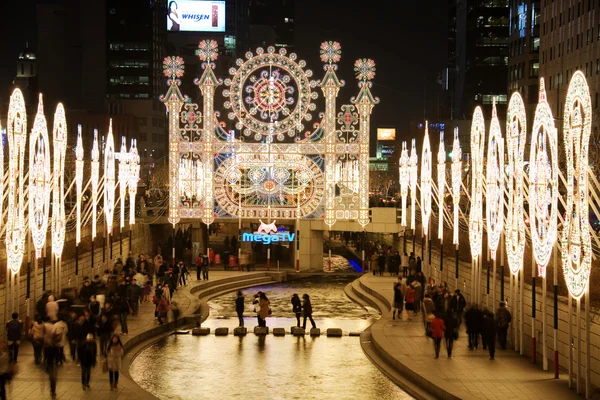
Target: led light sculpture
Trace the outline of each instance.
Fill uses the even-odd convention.
[[[553,247],[557,238],[557,224],[558,172],[557,134],[551,109],[547,101],[544,80],[540,78],[539,100],[536,110],[533,124],[530,157],[529,182],[529,200],[530,208],[529,212],[533,251],[538,268],[538,275],[546,277],[546,267],[550,259]]]
[[[114,139],[112,129],[112,120],[111,118],[105,145],[104,158],[104,210],[108,235],[112,234],[112,230],[114,218],[115,196],[115,154]]]
[[[67,147],[67,127],[64,106],[59,102],[54,115],[53,130],[53,146],[54,152],[53,175],[54,177],[52,191],[52,223],[51,227],[52,235],[52,251],[55,256],[59,257],[62,253],[64,247],[66,230],[65,203],[65,183],[64,176],[66,151]],[[77,161],[76,159],[76,185],[81,183],[77,180],[78,174],[78,170],[83,172],[83,150],[80,155],[76,148]],[[76,242],[79,243],[80,239],[80,228],[78,222],[76,232]],[[81,191],[78,186],[77,197],[77,204],[80,205]],[[78,147],[80,136],[78,131]]]
[[[437,166],[437,175],[438,197],[439,214],[438,235],[438,239],[443,240],[444,212],[444,200],[446,176],[446,171],[445,164],[446,154],[444,142],[444,134],[443,130],[440,134],[440,140],[438,153],[437,158],[438,163]]]
[[[485,135],[485,124],[482,110],[479,106],[474,109],[471,130],[471,176],[472,187],[471,194],[471,205],[469,219],[469,238],[472,258],[475,259],[480,255],[482,250],[483,228],[482,214],[483,202],[483,158]]]
[[[130,173],[128,155],[126,144],[126,139],[123,135],[120,149],[119,158],[118,178],[119,184],[120,206],[120,229],[123,230],[125,223],[125,200],[127,193],[127,184],[129,180],[129,171]]]
[[[412,144],[410,157],[409,162],[409,173],[410,185],[411,207],[411,230],[415,230],[415,218],[416,210],[415,212],[416,197],[417,193],[416,189],[418,177],[418,156],[416,150],[416,140],[412,138]]]
[[[523,100],[519,92],[514,92],[510,98],[507,115],[506,130],[508,160],[507,169],[508,203],[505,232],[505,245],[509,267],[512,274],[517,276],[523,265],[526,237],[525,229],[524,212],[523,174],[525,146],[527,135],[527,129],[526,112]]]
[[[128,159],[129,157],[129,172],[128,179],[129,177],[128,184],[127,183],[130,200],[129,224],[134,226],[135,222],[135,197],[137,193],[137,188],[139,179],[140,171],[140,157],[137,148],[137,143],[136,139],[132,139]]]
[[[97,129],[94,129],[94,137],[92,149],[91,154],[91,173],[90,177],[91,181],[92,199],[92,240],[96,237],[97,231],[97,207],[98,197],[99,175],[99,161],[100,155],[98,139],[98,133]]]
[[[37,258],[41,257],[41,253],[46,240],[46,234],[48,226],[51,186],[50,148],[48,134],[47,123],[44,113],[42,96],[40,93],[37,112],[32,130],[30,135],[29,152],[29,225],[33,244],[35,248]]]
[[[76,226],[76,244],[79,244],[81,240],[81,206],[83,183],[83,171],[84,163],[83,159],[84,155],[81,132],[82,126],[78,125],[77,143],[75,151],[76,155],[75,166],[75,178],[77,199],[76,208],[76,217],[77,221]]]
[[[421,163],[420,189],[421,209],[422,216],[423,232],[426,237],[428,235],[429,221],[431,214],[431,187],[432,157],[428,132],[428,122],[426,121]]]
[[[488,245],[492,261],[496,259],[496,251],[498,248],[503,227],[504,201],[504,151],[503,140],[499,121],[497,115],[495,101],[494,99],[492,109],[492,115],[488,145],[486,179],[487,183],[486,192],[486,216]]]
[[[462,176],[462,152],[458,136],[458,130],[457,126],[454,130],[454,137],[452,155],[452,185],[453,207],[453,216],[454,220],[453,227],[453,244],[458,245],[459,239],[459,207],[461,190]]]
[[[8,265],[14,274],[19,271],[23,259],[26,234],[25,218],[24,217],[25,199],[23,186],[25,169],[24,159],[27,136],[27,118],[25,104],[22,92],[15,88],[10,98],[7,125],[7,135],[9,150],[9,178],[6,235],[5,239]]]
[[[567,189],[565,218],[560,239],[563,272],[570,295],[578,300],[588,290],[592,258],[591,240],[589,226],[588,174],[587,169],[592,117],[592,107],[589,89],[584,75],[580,70],[573,74],[570,82],[565,103],[563,128],[567,169]]]
[[[402,150],[401,155],[399,161],[399,175],[400,187],[402,206],[402,226],[407,226],[406,209],[407,197],[408,193],[410,177],[408,162],[409,164],[409,158],[406,141],[402,141]]]

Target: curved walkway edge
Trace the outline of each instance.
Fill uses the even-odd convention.
[[[390,309],[382,310],[382,317],[370,327],[370,340],[361,340],[364,350],[366,343],[379,353],[380,361],[370,357],[382,370],[392,368],[409,382],[428,392],[424,395],[417,390],[409,391],[411,395],[421,399],[435,398],[452,400],[457,399],[582,399],[574,391],[569,389],[565,373],[560,375],[560,379],[553,379],[553,371],[542,371],[540,367],[532,364],[529,359],[512,350],[497,350],[495,360],[489,360],[488,350],[469,350],[463,325],[458,339],[454,344],[452,358],[448,358],[443,343],[439,359],[434,359],[434,352],[432,340],[425,336],[421,315],[408,322],[404,313],[401,320],[393,320]],[[363,290],[388,306],[392,303],[395,277],[382,277],[365,274],[360,278],[360,285]],[[385,373],[392,378],[391,373]],[[402,387],[402,382],[396,382]]]

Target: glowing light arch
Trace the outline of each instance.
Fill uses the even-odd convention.
[[[115,154],[114,139],[112,129],[112,118],[109,124],[109,128],[105,146],[104,163],[104,209],[107,226],[107,230],[108,234],[111,234],[114,220],[115,194]]]
[[[399,160],[399,175],[400,187],[402,206],[402,218],[401,222],[402,226],[407,226],[406,209],[407,198],[409,187],[410,176],[409,169],[409,158],[406,141],[402,141],[402,149],[401,156]]]
[[[592,116],[592,107],[589,89],[585,76],[581,71],[576,71],[573,75],[569,84],[565,103],[563,129],[565,146],[567,171],[567,191],[564,227],[560,238],[563,272],[569,292],[573,298],[579,299],[588,289],[592,258],[591,238],[589,229],[588,210],[588,177],[587,169]]]
[[[529,209],[530,225],[534,257],[538,266],[538,275],[546,277],[546,267],[549,261],[557,236],[557,210],[558,188],[558,171],[557,134],[551,109],[547,102],[544,81],[540,79],[539,100],[536,110],[533,124],[530,156],[529,185]]]
[[[10,98],[7,125],[7,135],[9,150],[9,174],[8,203],[5,242],[6,240],[7,261],[10,268],[15,274],[19,271],[23,259],[26,230],[24,214],[25,203],[23,186],[25,166],[24,162],[25,148],[27,137],[27,117],[23,94],[19,89],[15,89]]]
[[[42,96],[40,93],[39,98],[38,107],[30,137],[29,150],[29,226],[31,233],[32,241],[35,248],[37,258],[41,257],[41,253],[46,240],[46,234],[48,226],[51,186],[50,148],[48,134],[47,123],[44,113]]]
[[[426,121],[421,163],[420,191],[422,220],[424,235],[428,235],[429,219],[431,215],[431,187],[432,165],[432,156],[428,131],[428,122]]]
[[[416,150],[416,141],[413,137],[409,163],[409,172],[410,186],[411,208],[411,229],[414,230],[415,228],[415,219],[416,211],[415,213],[416,195],[416,187],[418,176],[418,156]]]
[[[440,134],[440,138],[439,149],[437,157],[438,164],[437,165],[437,178],[438,194],[439,216],[438,233],[438,237],[441,241],[443,238],[444,214],[444,198],[446,175],[445,168],[445,164],[446,154],[444,142],[444,134],[443,130]]]
[[[492,117],[490,125],[490,132],[488,145],[486,177],[487,184],[486,191],[486,217],[488,244],[490,251],[492,260],[496,259],[496,251],[499,245],[501,235],[503,227],[504,201],[504,145],[499,121],[497,115],[495,101],[494,99],[492,110]]]
[[[119,155],[118,178],[119,185],[120,207],[120,229],[124,228],[125,222],[125,203],[127,192],[127,186],[129,179],[129,165],[128,154],[126,144],[126,138],[122,136],[121,146]]]
[[[53,170],[54,179],[52,189],[52,223],[51,227],[52,233],[52,252],[57,256],[61,255],[64,247],[66,228],[65,205],[65,182],[64,178],[65,160],[67,144],[67,125],[64,107],[60,102],[56,108],[53,124],[53,152],[54,157]],[[80,202],[80,189],[77,194],[79,204]],[[80,240],[79,234],[76,242]],[[81,231],[78,224],[78,232]],[[76,166],[76,177],[77,175],[77,164]]]
[[[98,133],[97,129],[94,129],[94,136],[93,145],[91,153],[91,172],[90,179],[91,177],[92,199],[92,239],[96,238],[97,222],[97,205],[98,197],[99,175],[99,160],[100,154],[98,140]]]
[[[505,232],[505,245],[509,267],[512,274],[516,276],[522,267],[523,263],[526,239],[523,201],[524,203],[523,182],[523,176],[525,145],[527,136],[527,129],[526,112],[523,100],[519,92],[514,92],[511,97],[508,106],[506,131],[508,160],[507,169],[508,205]]]
[[[483,156],[485,136],[485,123],[481,107],[477,106],[474,111],[471,129],[471,180],[472,184],[471,197],[471,205],[469,219],[469,238],[471,250],[471,254],[474,259],[478,257],[482,250],[483,228],[482,214],[483,202]]]
[[[452,185],[453,207],[454,205],[453,214],[454,221],[453,226],[453,244],[458,245],[459,241],[459,207],[461,191],[462,175],[462,152],[458,135],[459,135],[458,126],[454,130],[454,138],[452,154]]]

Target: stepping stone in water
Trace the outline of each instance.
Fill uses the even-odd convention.
[[[254,331],[255,335],[262,336],[264,336],[268,334],[269,332],[269,328],[267,327],[258,327],[258,326],[254,328]]]
[[[196,328],[192,329],[192,335],[195,336],[205,336],[210,334],[210,328],[206,327],[204,328]]]
[[[246,336],[247,332],[247,328],[245,327],[235,327],[233,331],[234,336]]]
[[[226,327],[220,327],[215,329],[215,336],[227,336],[229,331],[230,330]]]
[[[274,328],[273,331],[272,330],[274,336],[285,336],[286,333],[284,328]]]
[[[305,329],[301,328],[296,328],[295,330],[294,328],[293,335],[296,336],[304,336],[305,334]]]
[[[350,331],[349,336],[354,337],[359,337],[361,334],[361,332],[351,332]]]
[[[342,337],[342,329],[338,328],[328,328],[327,331],[327,337]]]
[[[316,337],[320,336],[320,329],[318,328],[312,328],[310,331],[310,336],[312,337]]]

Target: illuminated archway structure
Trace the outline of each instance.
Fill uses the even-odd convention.
[[[504,195],[504,148],[501,130],[494,101],[492,109],[492,115],[488,145],[486,176],[486,218],[488,242],[492,261],[496,259],[496,251],[498,248],[503,227]]]
[[[471,180],[472,184],[471,197],[471,205],[469,219],[469,235],[472,259],[476,259],[482,253],[483,223],[482,213],[483,203],[483,158],[485,135],[485,125],[483,113],[481,107],[476,107],[473,116],[471,131],[471,158],[472,162],[471,167],[472,175]]]
[[[341,48],[338,42],[323,42],[320,49],[325,75],[321,81],[312,80],[312,71],[305,69],[306,63],[284,49],[258,48],[255,54],[249,52],[230,69],[230,77],[223,82],[214,75],[217,46],[215,40],[200,41],[199,51],[204,73],[195,82],[200,88],[203,100],[202,111],[178,90],[185,69],[181,57],[167,57],[164,61],[164,72],[167,77],[168,91],[161,99],[169,111],[170,182],[169,221],[174,225],[182,219],[200,219],[208,225],[216,218],[321,219],[330,226],[338,220],[355,220],[363,226],[369,223],[368,196],[368,171],[370,116],[373,106],[379,102],[370,92],[376,64],[370,59],[358,59],[354,65],[360,93],[338,111],[336,101],[339,90],[345,83],[336,76],[337,64],[341,56]],[[215,90],[224,83],[225,106],[234,129],[227,130],[225,122],[218,120],[220,114],[214,110]],[[325,107],[321,121],[305,126],[313,120],[316,106],[313,102],[318,96],[317,87],[323,91]]]

